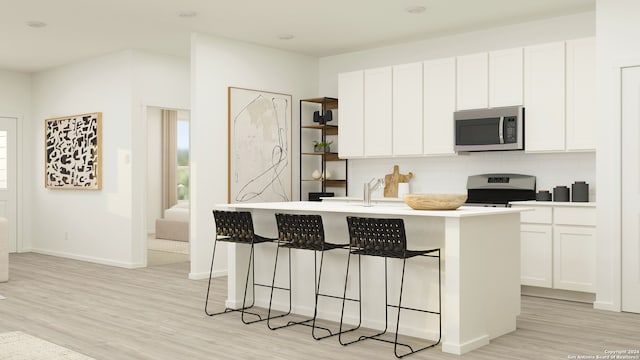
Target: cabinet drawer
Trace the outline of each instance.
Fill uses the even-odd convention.
[[[552,224],[552,207],[536,207],[531,211],[525,211],[521,213],[521,223],[531,223]]]
[[[563,208],[557,207],[554,211],[554,224],[573,225],[577,225],[596,226],[596,208]]]

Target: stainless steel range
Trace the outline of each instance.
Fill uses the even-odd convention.
[[[470,206],[505,207],[509,207],[509,202],[514,201],[535,200],[536,196],[536,180],[535,176],[516,174],[481,174],[469,176],[467,183],[467,193],[468,197],[465,205]]]

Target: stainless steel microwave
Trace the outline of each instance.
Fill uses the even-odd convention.
[[[460,152],[483,151],[510,150],[524,150],[524,107],[520,106],[512,106],[510,107],[503,107],[480,109],[466,110],[454,112],[455,136],[455,151]]]

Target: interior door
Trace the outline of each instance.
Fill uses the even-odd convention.
[[[622,153],[622,311],[640,313],[640,167],[640,66],[627,68],[622,70]]]
[[[0,217],[4,217],[8,220],[9,228],[9,252],[17,252],[17,204],[16,157],[16,127],[17,119],[11,118],[0,117]]]

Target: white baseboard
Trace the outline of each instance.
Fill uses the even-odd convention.
[[[442,343],[442,351],[445,352],[460,355],[464,354],[468,352],[489,344],[489,336],[487,335],[466,342],[462,344],[453,344],[446,342],[446,341]]]
[[[111,266],[125,268],[129,269],[140,268],[145,266],[142,264],[130,263],[95,257],[83,255],[72,253],[49,250],[45,249],[33,248],[28,251],[32,252],[47,255],[77,260]]]
[[[199,280],[208,279],[209,277],[209,272],[201,272],[193,273],[195,272],[190,272],[188,278],[191,280]],[[221,277],[226,276],[228,275],[227,270],[214,270],[213,274],[211,275],[215,278],[216,277]]]
[[[616,306],[614,303],[610,302],[599,301],[595,301],[593,304],[593,308],[597,310],[603,310],[608,311],[621,312],[622,311],[620,307],[621,306]]]

